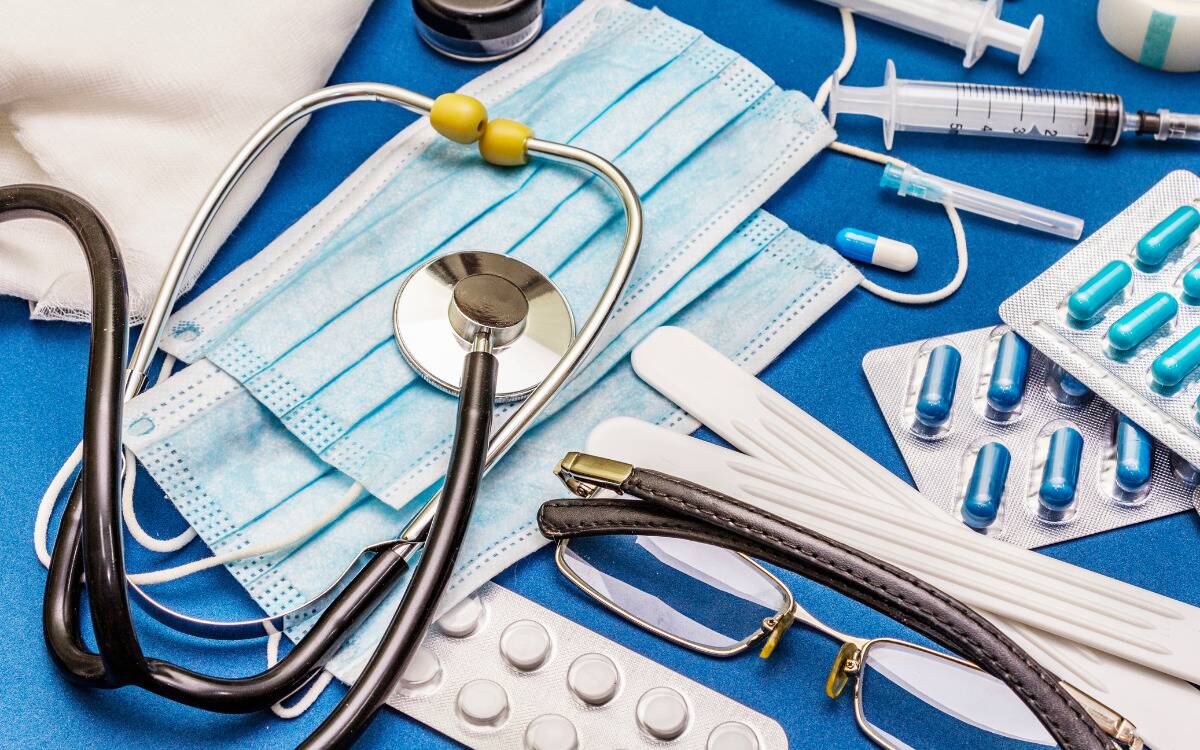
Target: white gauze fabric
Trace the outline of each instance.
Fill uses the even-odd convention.
[[[94,205],[107,220],[120,245],[129,277],[131,315],[143,321],[180,237],[211,184],[249,136],[276,111],[294,99],[324,85],[367,10],[371,0],[258,0],[249,3],[238,0],[91,0],[86,3],[55,3],[0,0],[0,184],[43,183],[73,191]],[[90,293],[83,256],[68,231],[48,220],[0,223],[0,293],[30,299],[33,318],[89,319]],[[183,288],[190,287],[225,237],[261,192],[298,127],[292,127],[242,180],[193,262]]]

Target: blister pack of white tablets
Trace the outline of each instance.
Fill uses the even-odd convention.
[[[776,721],[495,584],[488,584],[440,617],[401,678],[400,686],[388,704],[469,747],[482,749],[566,750],[660,748],[699,748],[705,750],[782,750],[789,745],[782,727]]]
[[[974,530],[1028,548],[1063,541],[1189,509],[1199,477],[1182,461],[1003,324],[875,350],[865,355],[863,367],[877,402],[922,494]]]
[[[1179,169],[1168,174],[1150,190],[1001,305],[1000,317],[1034,346],[1193,465],[1200,466],[1200,425],[1197,408],[1200,379],[1200,176]]]

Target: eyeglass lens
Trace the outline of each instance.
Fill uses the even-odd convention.
[[[691,644],[710,649],[729,649],[761,630],[763,620],[779,613],[785,607],[786,597],[775,581],[741,556],[718,547],[665,537],[635,537],[626,534],[573,538],[564,553],[565,563],[573,572],[615,608]]]
[[[899,750],[927,750],[931,748],[960,748],[972,750],[1023,750],[1057,745],[1035,716],[1007,685],[986,673],[911,646],[884,641],[872,643],[867,651],[862,676],[860,704],[864,721]]]

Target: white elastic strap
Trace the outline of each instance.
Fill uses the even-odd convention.
[[[819,111],[823,111],[832,88],[835,82],[839,82],[848,74],[854,63],[857,52],[857,46],[856,31],[852,11],[843,7],[840,11],[844,37],[844,54],[834,73],[825,80],[817,91],[813,101]]]
[[[144,530],[137,516],[133,498],[136,484],[136,460],[131,450],[125,448],[125,473],[122,498],[122,511],[126,527],[133,538],[142,546],[152,551],[163,553],[173,552],[183,548],[196,536],[195,530],[190,527],[174,537],[167,539],[158,539]],[[171,374],[176,360],[173,355],[166,355],[163,361],[155,381],[155,386]]]
[[[859,285],[868,292],[887,300],[902,304],[916,305],[933,303],[948,298],[961,287],[968,269],[968,249],[961,218],[953,205],[947,202],[943,203],[954,234],[956,249],[956,271],[951,280],[939,289],[924,293],[904,293],[884,287],[864,276]],[[824,110],[833,86],[847,75],[852,67],[857,53],[857,37],[852,11],[842,8],[840,12],[844,36],[844,54],[834,73],[823,82],[813,100],[819,110]],[[832,150],[857,158],[882,164],[893,164],[906,167],[906,162],[891,156],[836,141],[828,146]]]
[[[306,712],[316,702],[332,680],[332,675],[327,671],[322,671],[313,681],[300,699],[288,707],[281,701],[271,705],[271,711],[282,719],[294,719]],[[281,633],[268,621],[265,625],[269,631],[266,660],[268,668],[275,666],[278,662],[279,646],[281,639]]]
[[[35,553],[44,567],[49,568],[51,558],[48,548],[48,528],[59,496],[81,462],[82,450],[82,443],[79,443],[54,476],[44,492],[38,507],[35,519],[34,536]]]
[[[60,468],[47,487],[39,503],[35,519],[34,534],[35,553],[42,564],[48,568],[50,564],[50,555],[48,547],[48,528],[58,499],[70,478],[81,463],[82,443],[79,443]],[[132,499],[135,473],[132,455],[126,450],[126,478],[122,500],[123,514],[133,536],[139,543],[153,550],[163,552],[175,551],[183,546],[195,536],[195,532],[190,529],[170,540],[159,540],[148,535],[139,524],[133,509]],[[176,361],[175,356],[167,355],[164,359],[155,382],[157,384],[170,374]]]
[[[174,567],[128,575],[128,580],[140,586],[158,584],[178,579],[202,571],[230,563],[276,552],[299,544],[330,524],[358,499],[363,491],[363,486],[356,481],[340,499],[328,508],[327,512],[287,537],[245,547],[241,549],[204,558]]]
[[[136,479],[136,460],[131,450],[125,448],[125,479],[122,492],[122,511],[127,529],[134,540],[147,549],[162,553],[178,551],[196,537],[196,532],[190,527],[174,537],[167,539],[160,539],[149,534],[140,524],[134,505],[134,491]]]

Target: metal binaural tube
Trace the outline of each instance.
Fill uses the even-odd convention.
[[[217,213],[240,178],[261,153],[290,125],[302,118],[331,105],[355,101],[376,101],[394,104],[419,114],[428,114],[433,104],[433,99],[400,87],[379,83],[348,83],[328,87],[296,100],[277,113],[258,129],[231,160],[208,193],[185,232],[165,272],[157,295],[134,348],[127,373],[124,397],[128,401],[140,391],[168,318],[177,299],[181,283],[199,246]]]

